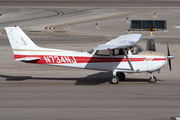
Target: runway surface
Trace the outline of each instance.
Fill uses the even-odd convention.
[[[6,82],[0,83],[1,94],[0,99],[0,108],[1,112],[0,114],[1,118],[8,119],[106,119],[104,120],[113,119],[142,119],[140,120],[149,119],[158,119],[169,120],[173,116],[179,116],[179,111],[179,79],[171,79],[171,80],[164,78],[156,84],[150,84],[146,82],[146,79],[140,79],[128,78],[126,82],[118,85],[104,84],[106,77],[96,77],[96,74],[94,77],[80,78],[72,77],[74,78],[64,78],[52,76],[52,77],[41,76],[37,75],[40,77],[16,76],[0,76],[6,78]],[[104,83],[100,85],[99,83]],[[76,83],[74,86],[74,82]]]
[[[90,120],[94,119],[103,120],[115,119],[130,120],[170,120],[170,117],[175,117],[180,116],[180,87],[179,73],[180,68],[179,61],[180,56],[179,54],[180,40],[179,29],[175,26],[180,26],[178,21],[180,9],[178,7],[178,1],[161,1],[152,1],[148,3],[149,7],[145,8],[148,2],[128,1],[101,1],[74,1],[70,6],[68,1],[47,1],[41,4],[41,1],[25,1],[20,3],[20,1],[4,1],[0,0],[1,5],[12,5],[10,6],[1,6],[0,39],[0,95],[0,119],[56,119],[85,119]],[[172,72],[169,72],[169,68],[167,64],[160,73],[153,73],[158,79],[157,84],[152,84],[148,83],[149,76],[145,74],[126,74],[127,79],[117,85],[111,85],[108,81],[112,75],[107,72],[71,68],[48,66],[22,63],[13,61],[13,54],[6,35],[4,31],[4,27],[17,25],[21,27],[36,44],[42,47],[73,50],[78,51],[82,50],[87,51],[98,45],[108,41],[103,35],[108,34],[114,38],[122,34],[127,34],[130,23],[126,23],[127,16],[130,20],[135,19],[163,19],[167,20],[167,30],[163,31],[157,31],[152,34],[155,36],[150,36],[150,33],[146,31],[131,31],[131,33],[139,33],[143,34],[143,38],[139,43],[145,50],[146,46],[146,39],[154,39],[156,43],[156,49],[160,52],[167,53],[167,41],[169,44],[171,54],[177,57],[172,60]],[[150,6],[155,6],[160,3],[164,8],[151,8]],[[128,5],[133,7],[125,8],[118,7]],[[157,12],[157,18],[153,17],[153,12]],[[21,5],[27,4],[23,7],[13,6],[18,4]],[[98,23],[98,29],[95,29],[95,23]],[[135,7],[137,4],[143,8]],[[55,6],[60,4],[64,6]],[[42,6],[44,5],[53,5],[51,6]],[[108,4],[108,8],[104,7]],[[80,4],[84,7],[79,7]],[[35,5],[42,5],[38,7]]]

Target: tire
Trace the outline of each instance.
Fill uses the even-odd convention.
[[[119,82],[119,78],[117,76],[113,76],[110,81],[111,84],[118,84]]]
[[[119,72],[118,71],[117,76],[119,79],[119,81],[124,81],[125,77],[125,74],[123,72]]]
[[[150,77],[149,82],[150,83],[156,83],[157,82],[157,78],[154,76],[152,77]]]

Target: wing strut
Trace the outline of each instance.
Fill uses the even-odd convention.
[[[125,49],[123,49],[123,51],[126,57],[132,71],[134,71],[134,69],[129,58]]]

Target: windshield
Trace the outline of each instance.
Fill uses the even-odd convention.
[[[137,54],[143,51],[143,48],[141,47],[137,44],[133,45],[135,46],[130,47],[130,49],[132,53],[133,54]]]

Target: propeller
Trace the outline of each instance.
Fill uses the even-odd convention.
[[[171,59],[175,58],[175,56],[170,55],[169,46],[167,42],[167,50],[168,54],[167,59],[168,57],[169,66],[170,72],[171,70]]]

